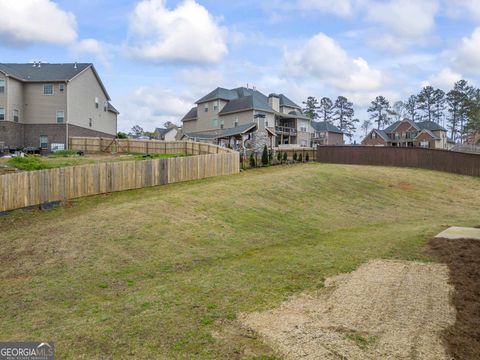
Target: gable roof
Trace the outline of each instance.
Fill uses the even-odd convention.
[[[188,112],[181,120],[182,122],[186,121],[190,121],[198,119],[197,118],[197,107],[192,107]]]
[[[72,80],[81,73],[89,68],[91,68],[100,85],[106,96],[107,100],[111,100],[109,95],[98,74],[93,64],[91,63],[62,63],[58,64],[46,63],[37,64],[29,63],[0,63],[0,71],[7,75],[23,82],[67,82]]]
[[[217,87],[216,89],[204,96],[200,99],[195,102],[197,104],[219,99],[226,100],[231,100],[237,98],[238,96],[233,90],[225,89],[226,88]]]
[[[417,123],[416,123],[409,119],[406,118],[402,120],[394,122],[394,123],[385,129],[383,130],[387,133],[390,133],[394,131],[398,126],[404,122],[408,122],[411,126],[418,130],[420,130],[420,128]]]
[[[259,93],[255,92],[251,95],[242,97],[229,101],[218,114],[221,115],[228,113],[250,110],[259,110],[273,113],[275,112],[268,104],[268,102],[264,101]]]
[[[280,94],[279,96],[280,102],[280,106],[286,106],[295,108],[300,109],[301,109],[298,105],[291,100],[283,94]]]
[[[419,126],[420,129],[424,129],[432,131],[438,131],[436,130],[444,131],[446,132],[447,130],[443,127],[437,123],[432,121],[422,121],[424,122],[419,122],[415,123]]]
[[[244,124],[231,128],[215,130],[214,132],[204,133],[184,133],[184,136],[193,139],[201,139],[208,140],[229,137],[242,134],[256,128],[256,123],[250,123]]]
[[[312,126],[316,131],[321,132],[329,132],[343,134],[343,133],[339,128],[334,125],[330,123],[325,121],[321,122],[318,122],[312,121]]]
[[[422,129],[418,134],[416,138],[418,138],[422,133],[426,133],[434,139],[436,140],[440,140],[440,138],[433,133],[431,133],[433,132],[427,129]]]

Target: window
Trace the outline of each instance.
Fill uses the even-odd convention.
[[[89,118],[89,127],[92,127],[93,123],[92,118]]]
[[[13,121],[15,122],[19,122],[19,110],[15,109],[13,111]]]
[[[42,135],[40,137],[40,148],[43,149],[48,149],[48,136]]]
[[[5,80],[0,80],[0,93],[4,93],[5,91]]]
[[[204,109],[205,112],[208,112],[208,104],[205,104]]]
[[[307,132],[307,131],[306,127],[300,127],[300,131],[303,132]]]
[[[56,122],[60,124],[63,123],[64,123],[64,111],[57,111],[56,114]]]
[[[43,94],[46,95],[53,95],[54,91],[53,88],[53,84],[44,84],[43,87]]]
[[[5,110],[4,108],[0,108],[0,121],[6,120],[5,119]]]
[[[234,122],[234,126],[237,127],[239,122],[239,120],[238,116],[236,116]]]
[[[376,133],[374,132],[372,132],[371,137],[373,139],[377,138],[376,137]]]
[[[213,127],[218,127],[218,119],[213,119],[212,122]]]
[[[59,84],[59,90],[60,92],[64,92],[65,86],[65,84]]]
[[[222,130],[224,127],[224,120],[222,120],[224,119],[220,120],[220,125]]]
[[[217,111],[219,110],[219,102],[217,101],[214,105],[214,109],[212,110]]]
[[[95,97],[95,108],[98,109],[99,107],[99,101],[98,97]]]
[[[104,102],[104,112],[106,112],[108,108],[108,103],[106,102]]]

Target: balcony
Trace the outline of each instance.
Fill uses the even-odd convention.
[[[296,136],[297,134],[297,130],[294,128],[282,126],[275,126],[275,132],[278,134],[286,135],[291,136]]]

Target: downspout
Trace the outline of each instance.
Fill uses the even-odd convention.
[[[66,115],[65,124],[66,142],[65,149],[68,150],[69,150],[69,133],[68,129],[69,113],[69,107],[70,109],[68,98],[69,100],[69,94],[68,81],[67,81],[65,86],[66,96]]]

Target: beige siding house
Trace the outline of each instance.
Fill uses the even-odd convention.
[[[88,136],[115,137],[117,130],[117,118],[118,112],[110,103],[110,97],[93,65],[88,63],[56,64],[32,63],[34,64],[0,64],[0,143],[12,148],[20,148],[28,146],[50,150],[53,143],[66,147],[68,146],[68,136]]]
[[[224,145],[239,149],[256,147],[250,143],[256,143],[259,138],[270,147],[310,147],[318,143],[314,141],[316,132],[311,120],[303,114],[299,106],[283,94],[277,94],[273,93],[267,96],[256,90],[243,87],[232,89],[227,89],[219,87],[197,101],[196,105],[182,119],[182,129],[184,137],[200,141],[205,141]],[[339,130],[337,136],[341,136],[343,141],[343,135]],[[263,135],[258,134],[263,131]]]

